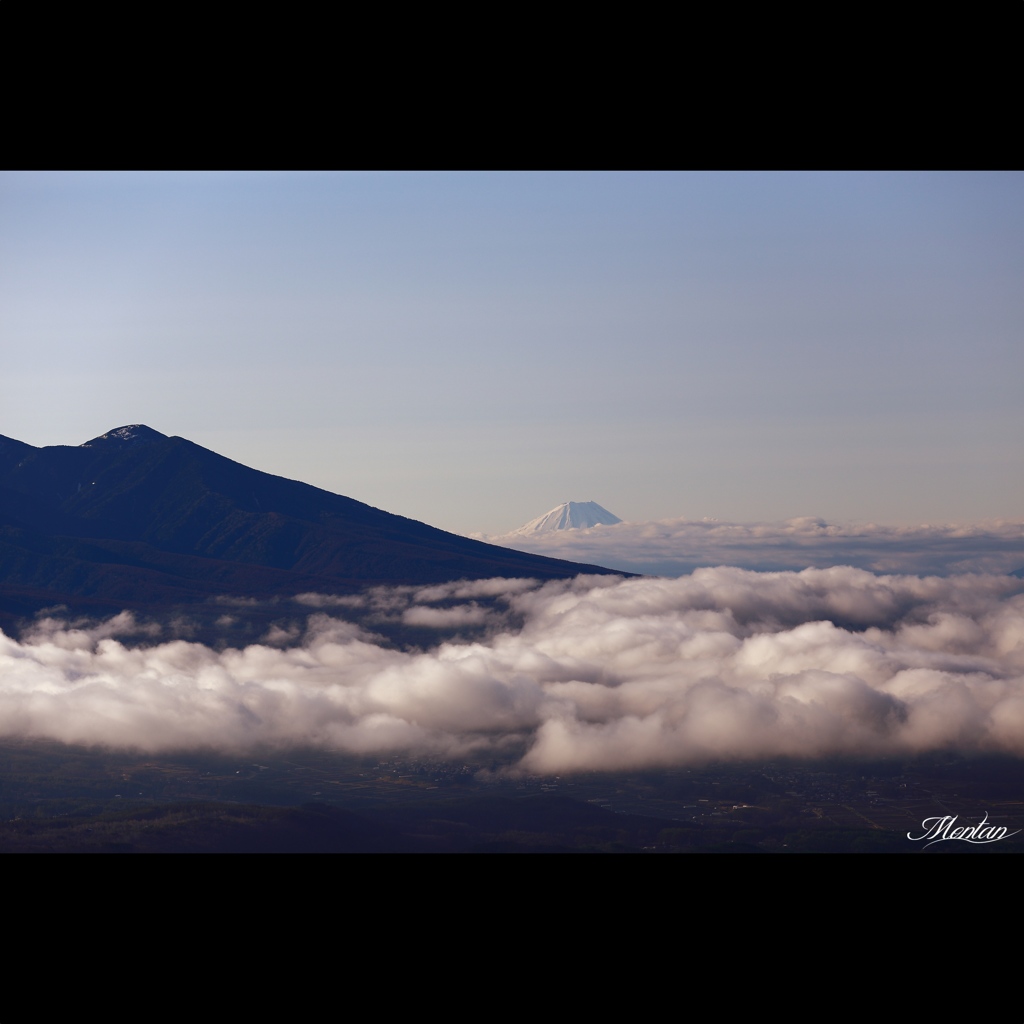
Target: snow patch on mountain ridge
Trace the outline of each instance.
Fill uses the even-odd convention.
[[[104,442],[116,442],[134,445],[164,439],[168,437],[144,424],[130,424],[113,429],[84,443],[79,447],[91,447]]]

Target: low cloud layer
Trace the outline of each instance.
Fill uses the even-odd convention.
[[[1024,568],[1024,522],[996,522],[972,525],[926,525],[902,527],[875,525],[833,525],[813,516],[776,523],[744,524],[676,519],[647,522],[633,522],[523,536],[482,537],[494,543],[524,551],[643,574],[677,576],[703,566],[730,565],[759,570],[795,570],[844,564],[880,573],[948,574],[967,573],[1011,573]]]
[[[181,640],[158,643],[126,615],[86,627],[46,618],[18,641],[0,634],[0,722],[4,734],[157,750],[313,745],[338,751],[504,759],[517,771],[545,773],[636,768],[724,759],[799,756],[911,754],[936,749],[1024,754],[1024,580],[991,574],[951,577],[879,576],[847,566],[793,573],[756,573],[734,568],[703,569],[678,579],[579,578],[569,581],[492,580],[421,588],[382,588],[358,598],[302,595],[306,623],[300,635],[222,651]],[[488,624],[488,640],[411,652],[388,649],[342,616],[355,602],[383,617],[423,625]]]

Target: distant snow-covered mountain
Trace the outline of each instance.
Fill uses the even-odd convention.
[[[613,525],[623,521],[595,502],[570,502],[563,503],[541,516],[510,532],[507,536],[529,536],[539,533],[576,529],[583,529],[601,525]]]

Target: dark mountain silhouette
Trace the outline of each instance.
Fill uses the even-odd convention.
[[[82,445],[38,448],[0,435],[0,610],[23,615],[48,604],[64,603],[82,610],[127,607],[157,608],[202,601],[219,594],[265,597],[312,591],[346,593],[375,584],[422,584],[500,576],[551,579],[612,570],[523,553],[464,538],[309,485],[251,469],[180,437],[169,437],[141,424],[117,428]]]

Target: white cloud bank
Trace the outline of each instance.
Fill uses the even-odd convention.
[[[3,734],[159,750],[309,745],[349,752],[394,752],[445,757],[512,756],[518,770],[545,773],[631,768],[753,757],[904,754],[944,748],[1024,754],[1024,579],[989,575],[949,577],[877,576],[847,566],[793,573],[756,573],[734,568],[704,569],[676,580],[587,577],[555,582],[495,580],[430,587],[381,589],[364,597],[365,606],[413,620],[432,611],[474,623],[489,615],[494,628],[487,642],[442,645],[421,653],[385,649],[357,626],[318,611],[309,615],[300,645],[284,649],[261,645],[221,651],[180,640],[128,648],[112,634],[140,634],[128,614],[84,630],[47,618],[19,642],[0,633],[0,730]]]
[[[530,535],[474,536],[510,548],[636,573],[677,576],[702,566],[731,565],[760,570],[795,570],[844,564],[882,573],[948,574],[963,573],[1009,573],[1024,568],[1024,521],[1001,521],[971,525],[928,525],[897,527],[874,525],[833,525],[813,516],[776,523],[743,524],[679,519],[624,523]]]

